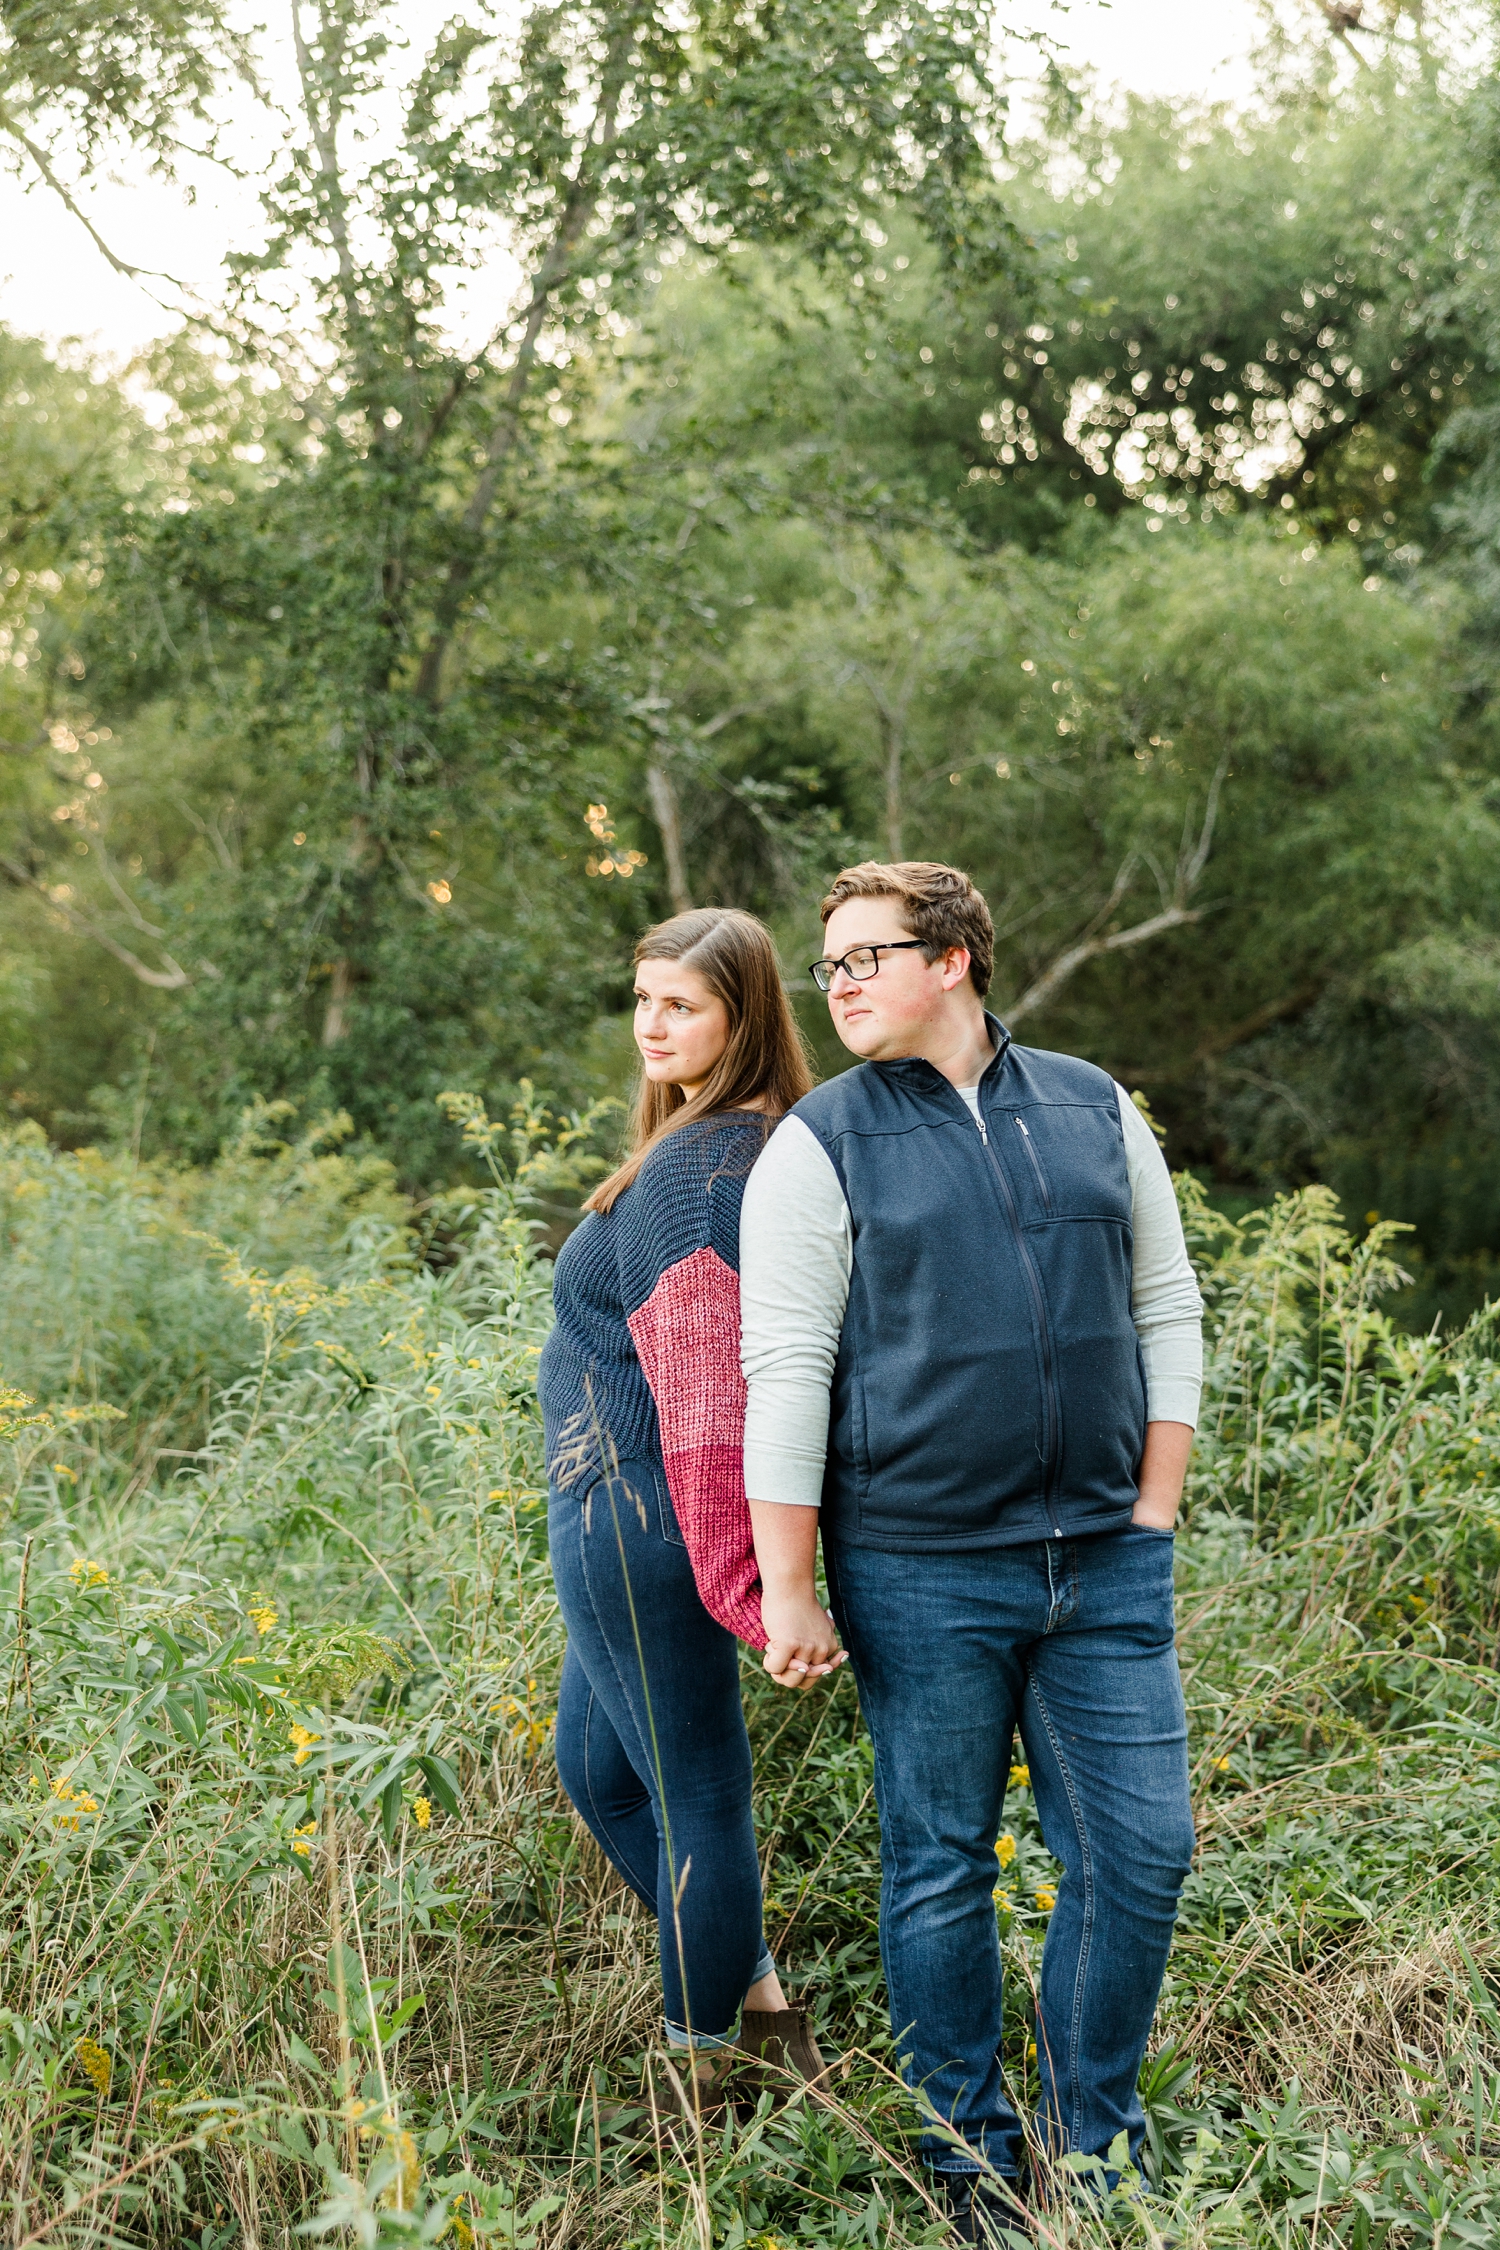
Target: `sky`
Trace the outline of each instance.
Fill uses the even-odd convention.
[[[47,339],[82,338],[101,356],[118,363],[173,326],[172,291],[140,284],[114,272],[83,229],[47,189],[0,174],[0,320],[13,330]],[[1103,80],[1143,93],[1234,98],[1249,90],[1247,57],[1260,21],[1254,0],[1110,0],[1011,0],[1005,16],[1016,28],[1046,30],[1073,59],[1096,70]],[[212,301],[225,250],[253,245],[257,235],[257,187],[274,155],[274,138],[249,116],[228,138],[241,181],[205,166],[191,179],[192,195],[134,169],[98,183],[85,199],[89,218],[116,254],[130,264],[166,273]],[[401,0],[400,21],[416,41],[451,15],[451,0]],[[292,93],[289,42],[273,39],[261,47],[273,91],[285,100]]]

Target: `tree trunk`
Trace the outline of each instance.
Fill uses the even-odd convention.
[[[902,744],[901,730],[887,709],[880,705],[880,728],[885,759],[886,779],[886,823],[888,858],[893,863],[903,859]]]
[[[350,960],[341,956],[333,965],[328,1003],[325,1013],[321,1042],[326,1049],[337,1044],[345,1037],[347,1026],[347,1005],[353,989],[353,977]]]
[[[674,913],[688,912],[692,905],[684,859],[678,801],[670,775],[663,766],[653,763],[647,767],[646,780],[653,811],[662,840],[669,889]]]

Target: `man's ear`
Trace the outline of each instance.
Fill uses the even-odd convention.
[[[968,975],[971,958],[968,949],[960,946],[949,947],[943,958],[942,969],[942,980],[945,991],[955,989]]]

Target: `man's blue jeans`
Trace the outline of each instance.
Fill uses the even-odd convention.
[[[1043,1951],[1037,2033],[1044,2147],[1103,2156],[1122,2129],[1137,2152],[1145,2125],[1136,2087],[1194,1841],[1188,1789],[1185,1715],[1173,1639],[1172,1534],[1132,1526],[1118,1533],[972,1552],[913,1556],[831,1545],[825,1556],[832,1608],[848,1648],[873,1745],[882,1841],[881,1941],[893,2026],[907,2076],[975,2155],[928,2131],[922,2153],[942,2172],[974,2171],[976,2155],[1009,2177],[1021,2169],[1024,2133],[1003,2087],[1001,1962],[994,1904],[999,1833],[1015,1729],[1019,1729],[1045,1844],[1065,1870]]]

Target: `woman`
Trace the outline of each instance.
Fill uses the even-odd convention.
[[[800,2012],[789,2009],[763,1936],[761,1893],[751,1808],[752,1764],[740,1700],[736,1635],[758,1650],[766,1644],[743,1479],[744,1385],[739,1365],[738,1230],[743,1184],[772,1126],[812,1083],[768,931],[746,913],[707,908],[679,915],[649,931],[636,948],[635,1035],[643,1066],[630,1155],[595,1192],[555,1264],[556,1323],[539,1366],[550,1488],[549,1531],[554,1577],[568,1635],[557,1722],[557,1764],[569,1797],[614,1868],[658,1917],[667,2045],[682,2052],[694,2108],[721,2110],[737,2022],[744,2013],[738,2048],[812,2077],[823,2068]]]

